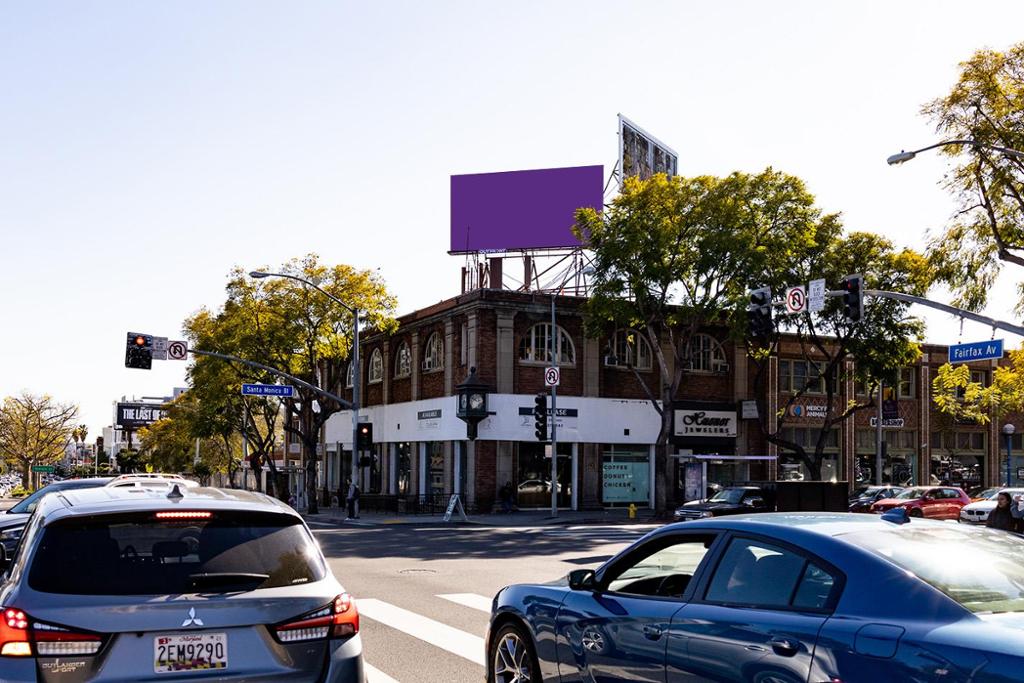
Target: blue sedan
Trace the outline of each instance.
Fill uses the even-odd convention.
[[[488,680],[503,683],[607,683],[611,681],[801,683],[964,681],[1002,683],[1024,680],[1024,538],[995,530],[908,518],[900,511],[880,516],[820,513],[774,513],[671,524],[647,535],[596,570],[575,570],[563,581],[550,584],[508,586],[495,596],[486,644]]]

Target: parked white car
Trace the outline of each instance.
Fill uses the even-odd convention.
[[[1017,495],[1024,495],[1024,488],[1007,488],[1000,489],[987,500],[977,502],[969,504],[961,508],[959,519],[960,523],[982,525],[986,523],[991,512],[997,506],[997,498],[999,493],[1004,492],[1009,493],[1011,498]]]

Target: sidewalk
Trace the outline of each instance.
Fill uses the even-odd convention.
[[[629,518],[627,509],[616,509],[589,511],[578,511],[560,510],[557,517],[552,517],[549,510],[522,510],[507,514],[471,514],[465,522],[457,515],[452,516],[451,522],[444,522],[443,514],[404,515],[384,513],[361,513],[358,520],[345,521],[346,512],[344,508],[322,508],[318,515],[301,514],[309,522],[346,526],[420,525],[465,524],[499,527],[528,527],[550,525],[611,525],[656,523],[653,510],[638,510],[635,520]]]

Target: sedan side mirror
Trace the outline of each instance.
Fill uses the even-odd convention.
[[[570,589],[575,590],[588,590],[593,588],[595,583],[595,571],[588,569],[576,569],[568,573],[568,580]]]
[[[758,507],[764,505],[764,499],[760,497],[751,497],[744,501],[743,505],[749,507]]]

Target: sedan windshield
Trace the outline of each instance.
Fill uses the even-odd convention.
[[[725,489],[715,494],[710,500],[710,502],[723,502],[732,504],[736,504],[740,503],[744,495],[747,491],[743,489]]]
[[[917,499],[922,497],[927,493],[928,489],[926,488],[912,488],[905,490],[895,496],[896,499],[907,500]]]
[[[963,528],[956,524],[945,528],[907,528],[876,530],[851,533],[840,536],[843,540],[862,547],[886,559],[941,591],[970,611],[978,613],[1024,612],[1024,538],[993,529]]]

